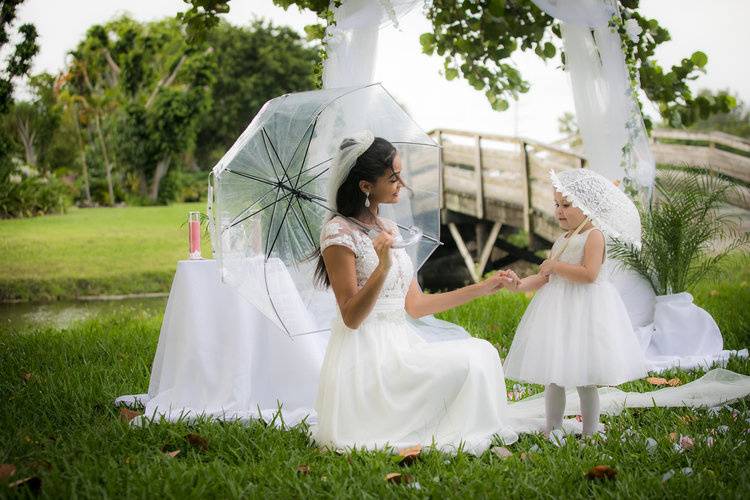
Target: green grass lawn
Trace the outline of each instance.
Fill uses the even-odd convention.
[[[183,224],[190,210],[205,211],[205,204],[197,203],[149,207],[74,209],[64,215],[47,216],[25,219],[0,220],[0,254],[2,258],[0,269],[0,301],[19,300],[37,301],[74,298],[87,295],[140,293],[145,292],[168,292],[177,262],[187,257],[187,228]],[[202,245],[204,256],[210,256],[209,240],[205,237]]]
[[[146,391],[162,317],[135,310],[84,322],[67,329],[13,330],[0,336],[0,463],[15,464],[18,472],[8,480],[0,480],[0,496],[33,494],[28,485],[10,489],[2,483],[33,476],[40,479],[42,495],[57,498],[88,498],[323,497],[393,498],[398,497],[508,497],[747,498],[750,487],[749,404],[745,399],[713,415],[705,410],[663,409],[627,410],[621,416],[605,418],[606,440],[587,444],[572,438],[560,449],[537,435],[527,435],[509,448],[513,456],[503,460],[490,451],[479,457],[425,452],[412,466],[400,467],[388,453],[354,453],[343,455],[321,451],[309,442],[304,426],[285,431],[257,422],[247,426],[234,423],[157,424],[135,429],[122,422],[111,402],[118,395]],[[741,258],[728,262],[724,281],[703,283],[694,290],[696,302],[713,313],[723,331],[728,349],[750,346],[750,273]],[[469,331],[494,343],[504,355],[528,299],[524,295],[502,292],[441,315],[466,327]],[[592,466],[606,464],[618,471],[615,481],[589,481],[583,476]],[[669,433],[691,437],[696,445],[688,451],[676,452]],[[703,375],[703,371],[672,370],[667,376],[686,382]],[[384,478],[390,471],[408,474],[413,481],[407,484],[389,484]],[[733,359],[727,368],[750,375],[749,361]],[[643,380],[623,385],[626,390],[654,390]],[[206,438],[207,448],[190,444],[186,436],[192,433]],[[650,453],[645,446],[646,438],[656,439],[657,447]],[[296,472],[301,464],[309,468],[307,475]],[[675,471],[672,479],[662,480],[669,471]],[[181,450],[175,458],[164,451]],[[706,437],[713,438],[713,447],[706,444]]]
[[[412,466],[400,467],[388,453],[354,453],[343,455],[320,451],[310,443],[303,425],[286,431],[258,422],[248,425],[232,423],[160,424],[135,429],[122,422],[111,401],[118,395],[146,391],[162,317],[136,308],[86,321],[65,329],[43,328],[0,330],[0,464],[14,464],[16,474],[3,480],[0,465],[0,497],[35,494],[29,483],[9,489],[7,484],[26,477],[38,477],[42,495],[50,497],[313,497],[321,496],[360,497],[746,497],[750,491],[749,401],[740,401],[714,415],[704,410],[668,409],[629,410],[619,416],[603,419],[608,427],[606,440],[585,444],[572,438],[560,449],[537,435],[527,435],[509,448],[513,455],[505,460],[488,451],[482,457],[425,452]],[[181,226],[189,210],[205,210],[201,204],[160,207],[73,210],[68,215],[1,221],[0,300],[33,300],[168,290],[177,261],[186,256],[186,228]],[[750,347],[750,273],[746,257],[735,255],[726,263],[721,280],[701,282],[693,291],[696,302],[713,314],[722,330],[726,348]],[[504,358],[529,297],[502,292],[440,315],[494,344]],[[589,481],[583,476],[592,466],[606,464],[618,470],[615,481]],[[696,446],[689,451],[675,452],[669,433],[692,436]],[[705,372],[673,370],[663,375],[689,382]],[[390,471],[411,475],[409,484],[391,484],[383,479]],[[750,375],[750,361],[734,359],[728,368]],[[643,380],[622,385],[625,390],[647,391],[655,389]],[[207,448],[190,444],[185,436],[192,433],[206,438]],[[644,443],[649,436],[659,443],[650,453]],[[530,395],[541,390],[539,386],[527,386]],[[181,450],[174,458],[161,450]],[[297,472],[300,465],[310,468],[307,474]],[[204,255],[208,256],[209,242],[203,241]],[[670,480],[662,480],[669,471],[676,472]],[[705,444],[708,436],[714,439],[713,447]]]

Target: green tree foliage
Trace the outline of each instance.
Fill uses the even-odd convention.
[[[513,53],[530,50],[543,60],[564,62],[561,40],[560,23],[543,12],[530,0],[430,0],[426,5],[426,14],[433,26],[433,31],[420,36],[424,53],[439,55],[444,60],[444,74],[447,79],[464,78],[475,90],[484,92],[493,109],[500,111],[508,109],[509,101],[528,91],[530,86],[512,60]],[[663,68],[654,58],[656,47],[670,40],[670,33],[654,19],[645,18],[638,12],[639,0],[619,0],[622,20],[634,19],[643,31],[635,43],[624,35],[624,28],[619,25],[632,77],[637,77],[646,96],[659,107],[661,113],[673,127],[687,126],[712,114],[730,112],[735,102],[727,95],[717,94],[710,99],[704,96],[693,96],[688,84],[703,72],[709,58],[698,50],[669,69]],[[216,15],[229,11],[229,0],[185,0],[193,6],[181,17],[195,36],[200,36],[215,23]],[[315,11],[325,26],[333,21],[329,3],[323,0],[273,0],[285,9],[292,5]],[[322,37],[324,31],[317,24],[306,30],[309,35]],[[645,116],[646,127],[650,130],[653,123]]]
[[[4,66],[0,72],[0,113],[6,112],[13,101],[14,80],[29,73],[34,55],[38,54],[39,48],[36,42],[37,32],[34,24],[26,23],[17,28],[17,35],[21,38],[10,51]],[[15,20],[17,8],[24,0],[4,0],[0,5],[0,50],[8,50],[11,38],[13,24]]]
[[[270,99],[286,93],[314,89],[315,84],[313,75],[316,55],[315,49],[305,47],[299,35],[290,28],[274,26],[270,23],[258,20],[247,27],[239,27],[223,22],[208,34],[206,43],[213,48],[216,59],[216,80],[211,89],[212,106],[200,126],[197,139],[196,160],[203,168],[213,166],[246,127],[265,102]]]
[[[79,109],[85,111],[85,125],[90,128],[88,136],[96,145],[105,167],[110,203],[115,199],[113,175],[116,160],[121,175],[131,170],[137,175],[140,192],[153,202],[159,198],[159,186],[171,165],[189,153],[194,146],[199,125],[210,107],[210,93],[215,67],[211,49],[203,45],[187,45],[179,24],[173,19],[142,24],[125,16],[105,24],[93,26],[75,50],[61,89],[78,99]]]
[[[63,124],[63,111],[57,100],[54,89],[55,77],[47,73],[41,73],[30,78],[27,85],[30,95],[28,100],[14,102],[9,109],[5,120],[4,129],[14,141],[20,154],[24,159],[26,164],[37,168],[43,172],[50,172],[56,167],[63,166],[71,160],[71,151],[69,146],[56,140],[59,136],[58,132]]]
[[[691,125],[689,129],[700,131],[719,131],[745,138],[750,140],[750,110],[746,103],[731,95],[730,91],[723,91],[722,93],[730,96],[737,101],[737,105],[730,111],[711,115],[705,118],[700,119]],[[703,97],[709,100],[714,98],[712,93],[704,89],[699,92],[699,97]]]

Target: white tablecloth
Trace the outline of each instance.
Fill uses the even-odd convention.
[[[316,396],[319,373],[329,334],[325,333],[298,337],[293,340],[245,300],[231,286],[220,283],[218,266],[215,260],[179,261],[168,300],[152,369],[148,393],[121,397],[116,400],[117,404],[139,401],[145,404],[145,415],[177,420],[181,417],[191,419],[199,415],[229,419],[245,420],[260,416],[268,420],[277,413],[280,405],[285,423],[292,425],[309,415],[315,415],[312,408]]]

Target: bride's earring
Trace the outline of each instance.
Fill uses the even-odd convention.
[[[369,208],[370,206],[369,193],[370,195],[369,191],[367,192],[365,192],[366,196],[366,198],[364,204],[365,207]]]

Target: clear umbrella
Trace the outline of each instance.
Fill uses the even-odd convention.
[[[232,286],[291,337],[327,331],[336,309],[332,292],[313,288],[313,277],[320,230],[333,212],[334,203],[327,199],[328,178],[335,154],[343,138],[364,129],[388,140],[397,148],[403,164],[402,177],[410,188],[409,195],[392,205],[382,205],[380,215],[396,222],[401,229],[402,246],[411,243],[406,248],[417,270],[439,244],[439,148],[379,83],[362,87],[321,90],[284,95],[266,103],[237,141],[212,170],[209,195],[212,242],[224,282]]]

